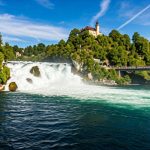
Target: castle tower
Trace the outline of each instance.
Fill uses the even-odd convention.
[[[97,20],[95,27],[96,31],[96,35],[99,35],[100,33],[100,29],[99,22]]]

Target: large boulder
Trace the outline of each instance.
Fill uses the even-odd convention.
[[[9,91],[14,92],[16,91],[18,87],[16,83],[15,82],[11,82],[9,85]]]
[[[92,73],[88,73],[88,78],[89,80],[93,80],[93,77]]]
[[[72,59],[72,63],[74,67],[77,71],[77,72],[82,71],[83,63],[78,63],[77,61],[73,60]]]
[[[28,78],[27,77],[26,81],[31,84],[33,83],[32,79]]]
[[[31,68],[30,73],[36,77],[40,77],[41,75],[40,71],[38,66],[35,66]]]

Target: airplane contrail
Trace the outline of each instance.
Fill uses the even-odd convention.
[[[150,8],[150,4],[138,13],[135,15],[130,19],[123,24],[116,29],[119,30],[126,26],[127,25],[138,17],[142,14],[147,10]]]
[[[111,2],[111,0],[103,0],[100,4],[100,11],[93,17],[91,21],[91,25],[93,25],[98,19],[104,15],[105,15],[105,14],[107,11]]]

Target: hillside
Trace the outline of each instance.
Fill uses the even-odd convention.
[[[82,74],[87,80],[90,73],[93,81],[97,81],[108,80],[112,80],[119,84],[126,84],[131,82],[130,77],[127,75],[119,79],[118,73],[114,70],[110,69],[110,70],[106,69],[111,66],[115,67],[128,66],[146,66],[150,65],[150,42],[145,38],[141,36],[136,32],[133,36],[131,41],[129,36],[125,34],[123,35],[114,29],[108,36],[103,35],[99,35],[96,37],[90,35],[88,31],[82,31],[78,29],[73,29],[70,33],[67,41],[61,40],[58,44],[54,44],[46,46],[41,43],[37,45],[32,46],[28,46],[24,49],[17,46],[10,47],[8,43],[3,47],[9,47],[9,49],[13,49],[14,54],[18,52],[22,55],[19,57],[15,58],[17,60],[24,60],[28,61],[29,60],[33,61],[52,60],[72,60],[77,63],[80,67],[78,69],[78,73]],[[144,73],[139,74],[144,77],[149,76],[149,72]],[[14,57],[8,59],[14,59]]]

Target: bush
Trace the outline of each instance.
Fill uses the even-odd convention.
[[[129,76],[127,74],[126,76],[119,78],[116,80],[116,83],[120,85],[127,85],[131,83],[131,80]]]
[[[3,72],[2,70],[0,73],[0,84],[5,84],[7,80],[6,76]]]
[[[6,66],[3,67],[3,73],[5,74],[7,81],[10,77],[10,68],[9,68]]]
[[[4,66],[2,70],[1,68],[0,77],[0,84],[6,84],[7,81],[10,77],[10,69],[8,67]]]
[[[150,80],[150,72],[148,71],[137,71],[136,74],[142,77],[146,80]]]

